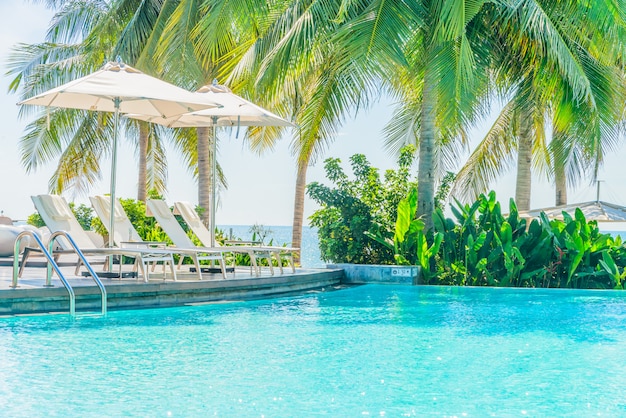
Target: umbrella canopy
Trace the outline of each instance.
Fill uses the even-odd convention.
[[[166,118],[193,111],[220,106],[214,102],[200,98],[193,93],[151,76],[122,63],[116,62],[109,62],[101,69],[84,77],[72,81],[23,101],[18,104],[109,112],[115,112],[114,127],[111,184],[111,212],[109,245],[114,246],[114,213],[117,155],[117,142],[119,117],[119,113],[135,113]]]
[[[134,113],[167,118],[190,112],[218,106],[216,103],[205,100],[200,100],[198,96],[191,92],[151,76],[122,63],[109,62],[101,69],[84,77],[72,81],[25,100],[17,104],[23,104],[109,112]]]
[[[138,119],[174,128],[186,128],[232,126],[271,126],[296,127],[292,123],[269,111],[248,101],[232,92],[227,86],[218,85],[216,81],[211,85],[204,86],[194,93],[197,97],[207,101],[220,103],[221,107],[217,108],[208,108],[200,111],[196,111],[170,117],[130,114],[125,116],[131,118]],[[216,181],[216,161],[213,157],[212,162],[211,201],[209,232],[211,232],[211,245],[215,246]],[[213,156],[216,156],[216,141],[213,141]]]
[[[550,218],[557,219],[563,219],[563,211],[574,217],[576,208],[580,208],[587,220],[594,220],[604,222],[626,222],[626,207],[598,200],[588,202],[571,204],[527,211],[518,213],[522,217],[531,218],[538,217],[542,211]]]
[[[199,99],[211,103],[215,102],[221,104],[219,108],[209,108],[198,111],[193,111],[171,117],[165,117],[160,115],[138,114],[130,114],[125,116],[162,125],[167,127],[178,128],[210,127],[217,126],[273,126],[294,127],[295,125],[275,114],[231,92],[227,86],[215,84],[204,86],[193,94]]]

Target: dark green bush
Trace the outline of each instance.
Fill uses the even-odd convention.
[[[77,205],[72,202],[69,205],[77,220],[83,229],[90,230],[92,221],[94,218],[93,210],[89,207],[83,204]],[[38,228],[45,226],[45,223],[39,214],[36,212],[28,216],[27,220],[27,224],[32,225]]]
[[[601,233],[596,221],[587,221],[581,211],[577,210],[574,217],[564,214],[564,220],[549,220],[545,214],[527,224],[526,220],[519,217],[515,204],[511,199],[509,214],[503,215],[494,192],[482,196],[472,205],[463,205],[458,202],[451,207],[454,218],[446,218],[439,207],[434,214],[434,230],[425,235],[420,220],[400,220],[407,217],[406,207],[416,204],[416,193],[412,192],[400,205],[394,245],[397,260],[420,265],[422,269],[424,282],[428,284],[487,286],[594,288],[623,288],[626,271],[626,249],[622,244],[621,238]]]
[[[350,180],[341,167],[339,159],[326,159],[325,164],[326,177],[333,183],[334,188],[315,182],[308,184],[307,194],[321,206],[310,218],[312,225],[318,228],[319,243],[322,260],[329,262],[346,263],[391,264],[395,263],[393,250],[371,237],[371,233],[388,236],[393,231],[399,203],[416,184],[410,177],[410,168],[414,159],[415,149],[407,146],[401,152],[398,163],[398,171],[388,170],[381,181],[378,169],[372,167],[363,154],[357,154],[351,157],[350,161],[354,179]]]

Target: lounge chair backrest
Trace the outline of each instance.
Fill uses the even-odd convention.
[[[118,245],[123,242],[128,241],[141,242],[142,239],[130,221],[120,202],[116,198],[115,202],[114,213],[114,242]],[[97,215],[108,231],[110,230],[110,207],[111,203],[110,196],[94,196],[89,198]]]
[[[54,195],[38,195],[36,196],[31,196],[36,209],[51,232],[63,231],[68,232],[79,248],[83,248],[92,249],[97,248],[96,244],[91,240],[86,232],[78,222],[66,201],[62,196]],[[69,244],[63,239],[56,240],[63,249],[69,249]]]
[[[204,224],[190,202],[182,201],[174,203],[175,211],[182,216],[183,220],[187,223],[193,232],[198,238],[204,246],[211,246],[211,236],[210,232]]]
[[[166,234],[168,235],[176,247],[183,248],[193,248],[196,247],[178,222],[164,200],[156,199],[147,199],[147,207]]]

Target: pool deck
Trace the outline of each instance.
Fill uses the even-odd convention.
[[[342,269],[317,269],[297,268],[295,273],[287,267],[282,275],[277,268],[272,276],[268,268],[264,268],[258,277],[252,275],[249,268],[239,266],[235,272],[229,272],[225,280],[221,274],[203,273],[203,280],[199,280],[197,274],[189,272],[188,267],[183,266],[181,271],[177,273],[178,281],[173,281],[170,275],[164,276],[159,267],[151,273],[149,282],[145,283],[143,279],[127,278],[101,278],[107,293],[107,306],[109,310],[163,307],[254,299],[314,291],[322,291],[339,287],[344,273]],[[42,267],[27,267],[19,280],[17,288],[12,288],[12,267],[0,265],[0,315],[34,314],[47,313],[66,313],[70,310],[68,292],[57,276],[53,273],[52,287],[45,287],[46,269]],[[101,307],[101,294],[92,277],[75,276],[73,267],[67,266],[60,269],[74,290],[76,297],[76,312],[99,312]],[[132,266],[124,266],[124,272],[130,271]]]

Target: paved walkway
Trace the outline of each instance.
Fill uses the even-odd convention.
[[[45,286],[46,278],[46,267],[25,267],[22,277],[18,278],[18,288],[41,288]],[[61,271],[66,279],[70,281],[72,287],[87,286],[94,286],[94,280],[89,276],[85,277],[82,273],[88,271],[83,267],[80,274],[76,275],[74,266],[61,266]],[[0,270],[0,290],[12,289],[13,267],[1,265]],[[106,285],[119,285],[144,283],[143,278],[126,277],[122,279],[116,278],[106,278],[103,273],[99,279]],[[172,274],[163,274],[162,266],[157,266],[155,270],[150,272],[150,283],[173,282]],[[197,273],[189,271],[189,265],[184,265],[177,273],[177,281],[184,282],[195,282],[199,281]],[[227,279],[249,279],[255,277],[247,267],[238,267],[233,275],[232,271],[227,274]],[[203,280],[222,280],[222,273],[202,273]],[[53,271],[52,280],[53,286],[64,287],[57,274]],[[132,265],[123,265],[122,273],[127,274],[133,274]],[[269,269],[265,268],[259,277],[270,276]],[[97,274],[101,273],[102,269],[93,267]],[[118,266],[116,265],[113,270],[117,272]],[[279,273],[277,268],[275,274]],[[291,272],[290,268],[285,270]]]

